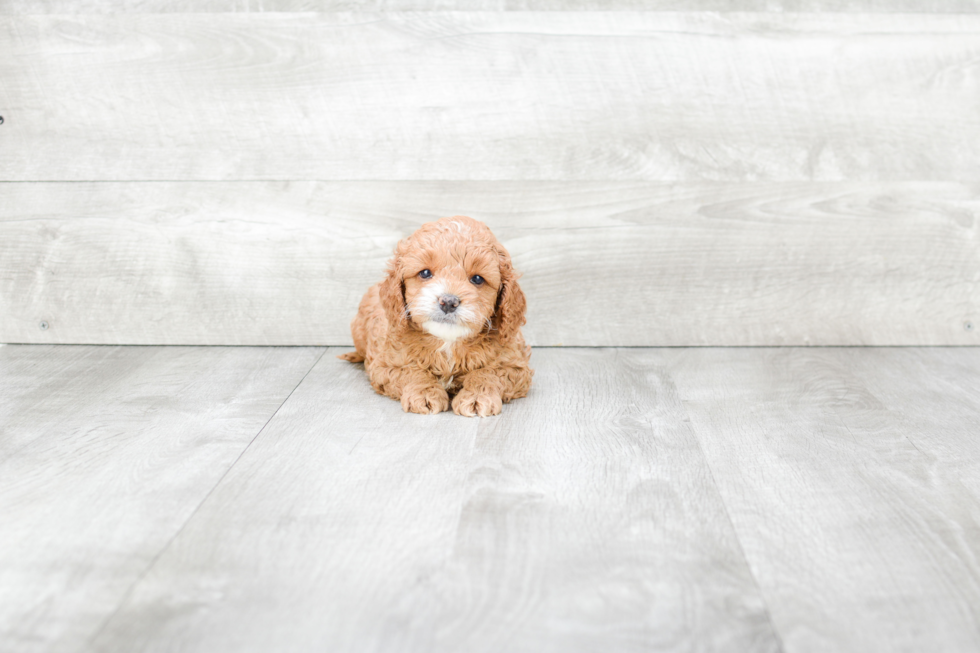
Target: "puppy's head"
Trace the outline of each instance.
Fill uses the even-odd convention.
[[[468,338],[484,330],[503,338],[513,336],[524,322],[525,298],[517,282],[509,254],[483,223],[467,217],[457,216],[425,224],[409,237],[399,242],[388,268],[388,274],[381,288],[381,297],[389,322],[395,327],[417,328],[450,342]]]

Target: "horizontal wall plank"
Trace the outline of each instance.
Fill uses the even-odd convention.
[[[226,13],[218,20],[205,14],[0,16],[0,116],[0,180],[110,180],[493,179],[737,181],[752,180],[974,180],[980,158],[980,15],[609,12],[423,12],[387,14],[339,13]]]
[[[365,289],[380,279],[394,244],[422,223],[441,216],[467,214],[487,222],[511,251],[530,302],[525,334],[533,345],[630,346],[677,345],[837,345],[980,344],[980,295],[980,186],[956,183],[846,183],[658,184],[639,182],[164,182],[156,183],[0,183],[0,342],[141,344],[350,344],[348,324]]]
[[[975,13],[980,12],[980,1],[976,0],[0,0],[0,14],[65,14],[266,12],[401,11],[646,11],[786,12]]]

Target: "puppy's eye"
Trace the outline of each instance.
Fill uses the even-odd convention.
[[[479,275],[475,275],[470,278],[470,282],[478,286],[483,284],[484,283],[484,279],[480,276]]]
[[[432,272],[428,269],[424,269],[417,275],[421,278],[424,279],[428,279],[432,277]]]

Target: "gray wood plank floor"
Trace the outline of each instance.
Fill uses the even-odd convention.
[[[396,403],[373,394],[360,368],[335,360],[336,349],[7,346],[0,352],[0,651],[449,651],[874,651],[915,650],[973,651],[980,647],[980,352],[979,348],[833,349],[535,349],[532,361],[537,370],[532,394],[486,420],[405,415]]]
[[[0,352],[0,651],[78,651],[145,572],[321,355],[323,349],[50,347],[1,347]]]
[[[775,624],[789,650],[867,651],[878,650],[968,651],[980,649],[980,498],[975,481],[962,482],[964,468],[977,479],[980,467],[973,442],[978,432],[980,350],[876,350],[848,349],[703,350],[671,350],[669,365],[754,573],[763,590]],[[932,450],[941,447],[975,454],[947,467]],[[949,356],[958,358],[960,369],[950,366]],[[915,365],[916,354],[932,365]],[[935,395],[953,395],[950,400],[936,401]]]

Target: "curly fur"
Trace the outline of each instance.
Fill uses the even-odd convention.
[[[526,302],[509,254],[482,222],[458,215],[422,225],[414,234],[398,243],[384,280],[366,291],[351,327],[356,350],[339,357],[352,362],[363,362],[376,392],[400,401],[405,412],[436,413],[450,409],[463,416],[484,416],[500,414],[502,404],[527,395],[533,373],[529,365],[530,349],[525,343],[520,328],[525,322]],[[460,305],[450,316],[439,310],[438,297],[448,293],[459,298]],[[475,274],[486,280],[478,285],[470,281]],[[424,280],[419,274],[428,269],[432,276]]]

